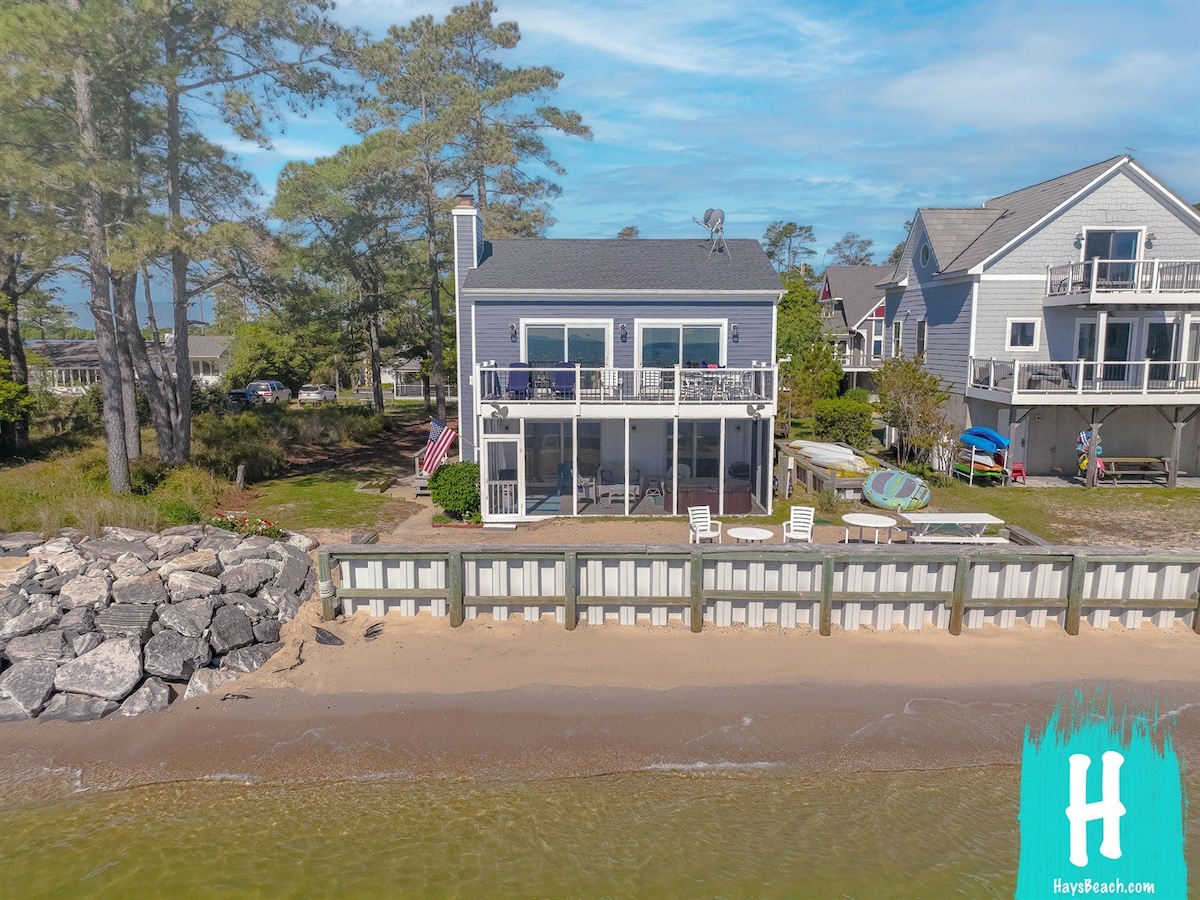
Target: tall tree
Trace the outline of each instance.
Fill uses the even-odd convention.
[[[815,241],[813,227],[806,225],[801,226],[794,222],[775,221],[769,225],[761,242],[768,257],[782,276],[787,277],[803,265],[803,261],[816,255],[812,246]]]
[[[906,234],[906,238],[897,244],[885,262],[885,264],[893,266],[898,265],[902,256],[904,248],[907,242],[907,237],[913,224],[913,220],[906,220],[904,227]]]
[[[617,239],[636,239],[640,237],[640,231],[637,226],[630,225],[623,228],[617,233]]]
[[[864,238],[854,232],[848,232],[828,250],[831,256],[831,264],[846,266],[864,266],[873,265],[872,240]]]
[[[50,294],[44,290],[32,289],[25,295],[22,316],[23,330],[36,335],[41,340],[66,338],[75,319],[75,313],[60,303]]]

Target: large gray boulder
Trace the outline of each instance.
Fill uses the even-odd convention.
[[[237,592],[252,594],[268,581],[274,578],[276,574],[276,567],[265,561],[250,561],[233,566],[224,570],[220,577],[221,582],[227,592]]]
[[[215,576],[219,574],[221,568],[215,551],[211,549],[202,549],[180,555],[168,560],[158,570],[161,577],[166,578],[176,572],[191,571],[210,576]]]
[[[144,542],[154,536],[154,532],[132,529],[121,526],[106,526],[101,529],[103,537],[117,540],[134,541]]]
[[[23,597],[19,594],[11,591],[0,592],[0,622],[5,621],[23,613],[29,609],[30,603]]]
[[[295,617],[301,603],[301,598],[295,593],[272,587],[265,587],[259,591],[257,596],[268,601],[275,607],[278,617],[283,624]]]
[[[243,593],[227,593],[220,596],[225,606],[236,606],[248,615],[253,621],[265,616],[272,615],[276,612],[276,607],[271,601],[261,596],[261,591],[259,596],[252,597]]]
[[[114,715],[118,717],[129,717],[159,712],[168,708],[170,700],[170,688],[159,678],[148,678],[139,689],[134,692],[121,704],[120,708]]]
[[[6,643],[15,638],[31,634],[57,622],[59,618],[59,614],[56,610],[42,606],[34,606],[0,625],[0,643]]]
[[[273,586],[281,590],[295,594],[301,589],[308,575],[311,565],[308,558],[302,554],[298,554],[299,558],[289,554],[283,559],[282,566],[274,579]]]
[[[210,549],[217,552],[235,547],[241,542],[241,537],[222,530],[218,530],[208,534],[198,542],[197,549]]]
[[[0,551],[7,553],[26,554],[29,549],[43,543],[41,536],[35,532],[27,531],[10,533],[0,536]]]
[[[57,666],[60,661],[72,659],[75,654],[63,631],[57,628],[51,628],[43,631],[12,639],[5,648],[4,654],[13,664],[29,660],[46,660]]]
[[[135,638],[114,638],[103,643],[95,649],[61,666],[56,673],[55,686],[60,691],[76,693],[118,701],[124,699],[140,682],[143,676],[141,643]]]
[[[192,536],[177,534],[169,534],[164,532],[163,534],[147,539],[146,543],[149,549],[154,550],[159,559],[170,559],[192,551],[195,546],[197,538]]]
[[[90,576],[82,575],[73,578],[64,584],[59,593],[59,603],[64,607],[90,606],[94,608],[100,608],[108,604],[110,587],[108,579],[102,576]]]
[[[230,651],[222,660],[221,664],[222,668],[241,673],[250,673],[256,671],[273,655],[280,649],[283,644],[279,642],[254,644]]]
[[[39,722],[58,720],[74,722],[92,721],[102,718],[118,709],[120,705],[115,701],[98,697],[72,693],[56,693],[38,718]]]
[[[307,553],[316,547],[319,543],[314,539],[302,534],[293,532],[288,534],[286,541],[287,545],[294,547],[302,552]]]
[[[147,574],[150,570],[144,561],[133,554],[126,553],[119,557],[109,568],[112,575],[115,579],[133,578]]]
[[[0,695],[0,724],[4,723],[20,721],[27,721],[30,717],[16,700]]]
[[[173,602],[179,602],[190,599],[209,596],[220,593],[222,589],[222,583],[216,578],[193,571],[175,571],[168,577],[168,588]]]
[[[218,601],[210,597],[200,597],[170,605],[159,612],[159,622],[165,627],[173,630],[186,637],[198,638],[203,636],[210,623]]]
[[[238,673],[227,669],[215,669],[205,668],[196,671],[189,681],[183,697],[185,700],[197,696],[210,693],[238,677]]]
[[[154,573],[151,573],[136,577],[119,579],[113,583],[111,590],[112,598],[115,603],[145,604],[155,605],[168,601],[168,594],[159,575]]]
[[[43,708],[53,693],[57,664],[51,661],[32,659],[17,663],[0,675],[0,693],[16,702],[29,717],[36,716]]]
[[[95,630],[95,610],[87,606],[73,608],[64,613],[59,624],[64,631],[79,634]]]
[[[79,550],[85,555],[95,559],[115,560],[123,554],[130,553],[145,561],[156,557],[156,553],[152,550],[142,541],[103,538],[84,542],[79,545]]]
[[[186,637],[165,627],[147,642],[144,649],[144,668],[146,673],[152,675],[175,681],[187,681],[196,670],[207,665],[212,658],[208,642],[200,638]]]
[[[61,535],[29,548],[28,555],[39,557],[50,557],[58,554],[75,551],[76,544],[68,537]]]
[[[76,657],[84,655],[99,646],[105,639],[104,635],[94,631],[80,634],[69,639],[73,653]]]
[[[7,556],[0,558],[0,585],[7,586],[15,586],[21,584],[35,575],[39,564],[37,559],[30,557]]]
[[[254,624],[253,631],[256,641],[263,643],[273,643],[279,640],[280,632],[280,624],[278,620],[273,618],[264,618]]]
[[[44,562],[51,564],[59,574],[65,577],[73,577],[84,571],[91,562],[75,550],[73,548],[65,552],[43,556]]]
[[[214,652],[219,655],[249,644],[255,640],[250,619],[237,607],[224,606],[216,612],[210,625],[209,640]]]
[[[272,559],[274,556],[270,547],[248,541],[235,547],[220,551],[219,558],[222,566],[228,568],[248,561]]]

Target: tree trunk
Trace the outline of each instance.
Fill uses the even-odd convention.
[[[7,272],[3,290],[4,326],[0,335],[0,344],[10,365],[12,381],[19,385],[27,385],[28,381],[27,365],[20,333],[18,310],[19,297],[22,292],[16,281],[16,264],[15,259]],[[23,417],[4,425],[4,441],[14,452],[28,440],[29,417]]]
[[[384,409],[384,405],[381,381],[380,347],[379,340],[379,316],[377,312],[373,312],[368,317],[369,360],[372,376],[372,394],[373,404],[376,412],[382,414]]]
[[[436,193],[429,167],[425,166],[426,183],[426,224],[426,243],[431,312],[431,335],[432,377],[436,400],[436,415],[439,420],[446,422],[446,386],[443,353],[441,290],[436,238]]]
[[[170,371],[163,350],[162,338],[155,316],[149,273],[144,266],[141,271],[147,312],[147,318],[155,350],[155,360],[150,363],[155,383],[159,385],[164,403],[167,420],[164,427],[168,438],[167,445],[163,444],[160,436],[160,457],[164,459],[176,457],[177,453],[174,448],[175,442],[173,424],[178,415],[175,395],[171,381]],[[166,446],[171,446],[171,452],[167,453]],[[153,367],[157,362],[157,370]]]
[[[113,274],[113,291],[118,327],[124,337],[132,370],[147,396],[160,459],[173,458],[174,440],[171,424],[171,411],[166,395],[167,391],[154,370],[140,329],[136,305],[138,272],[127,272],[122,274]]]
[[[172,294],[174,333],[174,383],[176,399],[174,430],[175,439],[171,458],[163,461],[173,464],[184,463],[190,455],[191,409],[191,390],[192,378],[188,348],[189,299],[187,285],[188,257],[184,249],[184,222],[182,214],[181,151],[181,116],[179,91],[176,83],[172,81],[166,85],[166,185],[169,229],[173,243],[171,256]],[[175,65],[177,53],[176,42],[172,24],[168,15],[164,44],[168,70]]]
[[[117,350],[124,425],[124,436],[128,460],[135,460],[141,457],[141,445],[140,428],[137,411],[135,379],[129,341],[118,315],[114,334]],[[121,286],[109,273],[114,297]]]
[[[80,204],[82,227],[88,246],[90,297],[88,304],[94,317],[103,401],[103,421],[106,433],[106,445],[110,488],[115,493],[129,493],[131,485],[124,431],[120,378],[110,297],[110,288],[107,265],[107,243],[102,220],[102,190],[97,180],[100,176],[98,145],[91,94],[92,81],[81,48],[75,56],[72,78],[75,97],[75,114],[88,180]],[[82,14],[80,0],[68,0],[68,9],[76,19]]]

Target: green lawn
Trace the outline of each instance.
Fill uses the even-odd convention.
[[[289,529],[379,527],[395,523],[405,516],[408,504],[377,493],[358,492],[354,488],[363,482],[364,476],[360,473],[337,470],[329,470],[318,473],[290,476],[269,480],[253,487],[253,498],[245,509],[249,514],[274,522],[278,521]]]

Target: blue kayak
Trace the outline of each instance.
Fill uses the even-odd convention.
[[[872,473],[865,481],[863,487],[863,496],[872,505],[882,509],[905,511],[917,510],[927,506],[931,498],[929,486],[923,479],[909,473],[892,470],[882,470]]]
[[[1011,440],[992,429],[981,426],[974,426],[965,430],[964,435],[972,435],[983,438],[993,443],[998,450],[1003,450],[1009,448]]]
[[[960,443],[989,454],[995,454],[1000,448],[994,441],[981,435],[964,432],[960,437]]]

